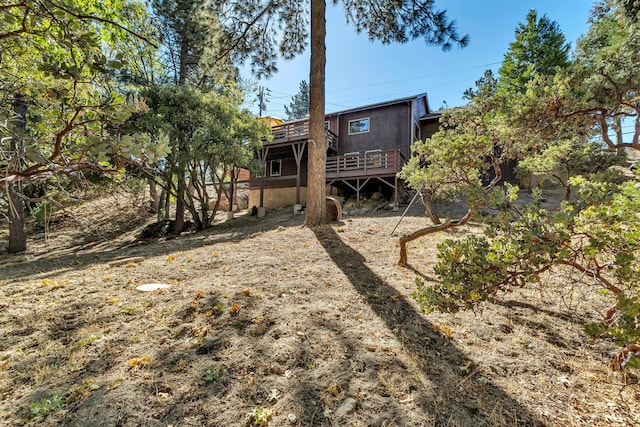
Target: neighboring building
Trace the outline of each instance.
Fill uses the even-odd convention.
[[[411,145],[414,141],[427,138],[437,131],[440,113],[430,111],[426,93],[415,96],[356,108],[326,115],[325,123],[329,145],[326,170],[327,194],[354,194],[359,201],[360,193],[377,191],[390,195],[396,204],[404,187],[396,174],[411,155]],[[308,118],[272,126],[273,140],[265,143],[257,155],[264,167],[263,176],[251,176],[248,205],[269,208],[297,203],[302,204],[306,202],[308,135],[309,131]]]

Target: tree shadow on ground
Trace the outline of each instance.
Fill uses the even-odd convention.
[[[513,300],[507,300],[491,299],[491,304],[499,305],[509,309],[525,309],[530,310],[536,313],[543,313],[551,317],[579,326],[584,325],[588,320],[572,312],[564,313],[546,309],[521,301]]]
[[[500,388],[494,385],[480,373],[482,368],[468,358],[449,340],[436,333],[432,324],[416,311],[414,307],[392,287],[366,266],[365,259],[361,254],[343,242],[331,226],[321,226],[313,230],[319,242],[334,262],[346,276],[353,286],[365,299],[376,315],[380,317],[403,345],[403,349],[416,364],[431,386],[432,392],[420,405],[426,413],[437,414],[436,425],[452,425],[468,426],[491,425],[537,426],[545,424]]]
[[[164,240],[138,240],[121,245],[115,245],[114,242],[100,240],[78,247],[76,246],[40,255],[32,261],[0,264],[0,279],[16,279],[28,277],[37,274],[43,274],[53,271],[60,274],[89,266],[102,264],[130,257],[150,257],[166,255],[178,251],[185,251],[210,245],[231,242],[239,242],[258,234],[284,226],[298,227],[302,225],[304,217],[294,217],[293,219],[287,218],[287,222],[248,220],[228,224],[224,223],[202,231]],[[34,268],[34,262],[37,262],[37,272]]]

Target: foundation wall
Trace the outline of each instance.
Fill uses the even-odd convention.
[[[296,187],[280,187],[278,188],[264,188],[264,208],[271,209],[284,206],[294,205],[296,202]],[[251,188],[249,191],[249,200],[248,207],[250,208],[254,206],[259,207],[260,205],[260,188]],[[307,187],[300,187],[300,204],[306,204],[307,194]],[[332,187],[327,185],[326,190],[326,194],[329,195],[336,192],[336,190],[331,191]]]

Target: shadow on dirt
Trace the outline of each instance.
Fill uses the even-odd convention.
[[[357,291],[364,297],[371,308],[386,324],[403,344],[403,348],[417,364],[424,375],[432,384],[434,393],[420,403],[424,412],[437,415],[435,425],[458,425],[463,426],[496,425],[539,426],[545,423],[528,411],[519,403],[480,374],[481,368],[468,359],[451,341],[434,332],[433,325],[417,312],[412,305],[366,266],[364,257],[342,241],[336,232],[328,226],[314,228],[317,239],[335,263],[347,277]]]
[[[246,216],[238,218],[232,222],[221,224],[200,232],[183,235],[179,237],[163,240],[154,239],[150,240],[137,240],[118,246],[110,241],[97,241],[78,247],[69,248],[55,253],[47,253],[37,257],[38,266],[35,272],[32,262],[12,262],[9,258],[6,263],[0,265],[0,279],[5,278],[17,279],[31,276],[35,274],[43,274],[53,271],[60,274],[89,266],[102,264],[121,259],[140,256],[147,257],[161,256],[180,251],[185,251],[214,244],[230,242],[238,242],[264,232],[282,227],[298,227],[302,225],[305,217],[292,215],[280,216],[275,214],[270,218],[260,220]]]

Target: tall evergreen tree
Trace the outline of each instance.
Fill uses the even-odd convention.
[[[510,45],[499,72],[500,87],[518,92],[524,92],[527,83],[535,73],[543,75],[553,75],[556,67],[566,67],[569,63],[569,51],[570,47],[556,22],[551,20],[545,15],[538,19],[537,11],[533,9],[528,12],[526,24],[520,23],[515,32],[515,39]]]
[[[160,21],[160,38],[163,44],[160,50],[162,63],[166,72],[166,82],[173,84],[176,90],[183,85],[205,91],[224,93],[229,85],[235,86],[237,74],[236,64],[249,61],[256,75],[268,75],[276,71],[275,60],[278,53],[290,57],[303,49],[306,36],[304,13],[305,3],[282,0],[225,1],[219,0],[152,0],[153,10]],[[189,151],[191,137],[183,132],[172,132],[180,138],[171,141],[171,152],[167,159],[168,169],[164,175],[165,187],[176,197],[175,232],[180,233],[182,229],[187,200],[186,168],[192,155]]]
[[[309,84],[304,80],[300,82],[299,89],[298,93],[292,97],[292,100],[289,106],[285,106],[285,113],[287,116],[287,120],[293,120],[300,119],[306,117],[309,113]]]
[[[447,18],[445,11],[435,10],[435,0],[341,0],[345,10],[347,22],[353,25],[358,33],[365,31],[371,40],[379,40],[385,44],[396,42],[404,43],[410,40],[421,38],[429,45],[441,46],[446,51],[454,45],[465,46],[468,42],[468,36],[459,36],[455,27],[455,23]],[[325,202],[326,162],[327,142],[324,125],[326,49],[325,45],[326,27],[326,0],[311,0],[311,38],[309,152],[307,206],[305,224],[310,227],[326,222]]]

